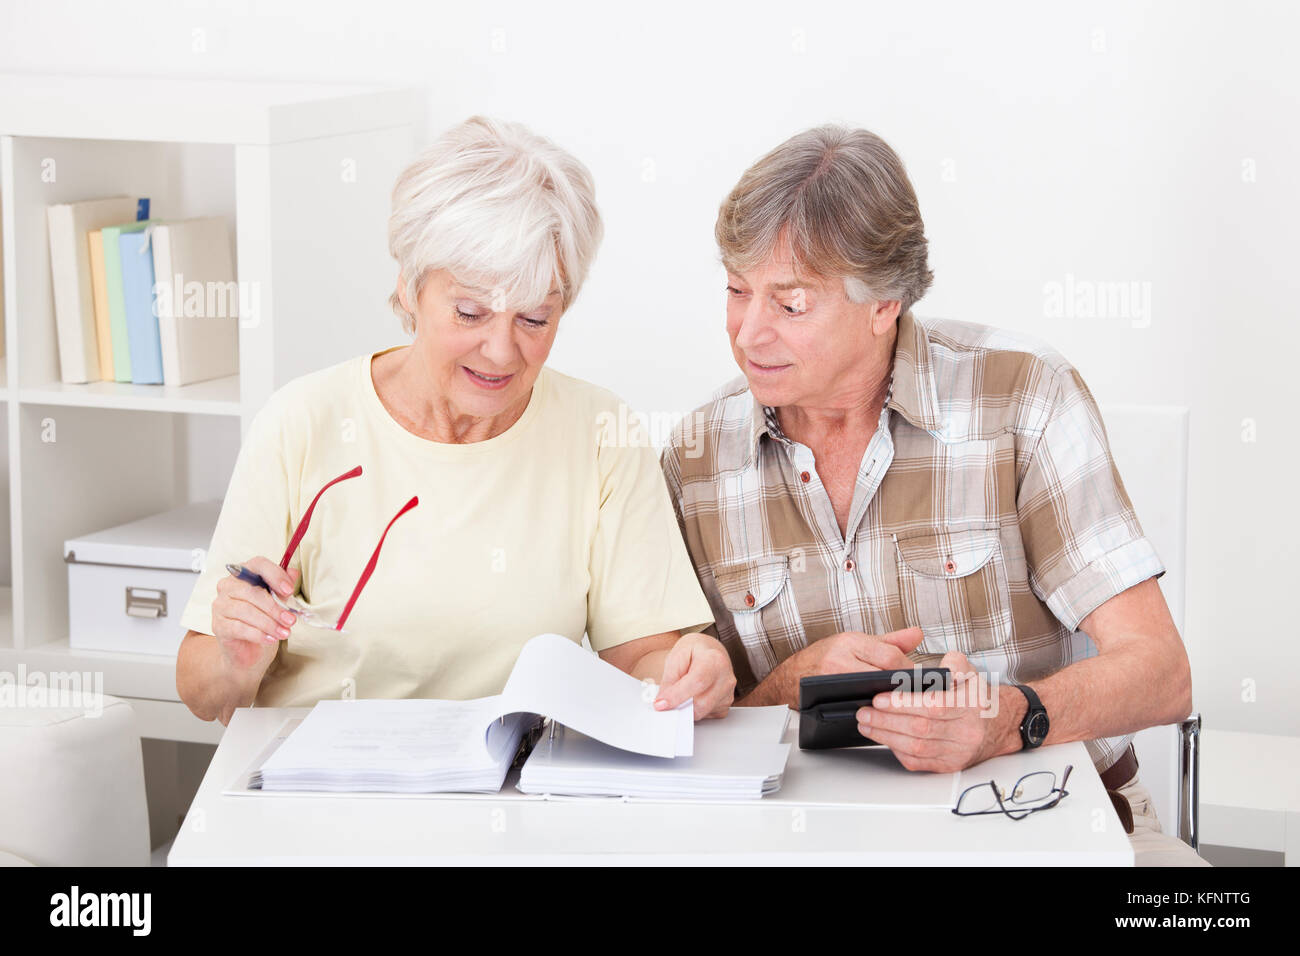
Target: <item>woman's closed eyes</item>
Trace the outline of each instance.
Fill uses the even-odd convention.
[[[474,324],[488,317],[494,313],[482,309],[478,305],[457,303],[454,308],[457,318],[462,322],[468,324]],[[520,315],[516,317],[528,328],[539,329],[546,327],[549,323],[548,319],[541,316]]]

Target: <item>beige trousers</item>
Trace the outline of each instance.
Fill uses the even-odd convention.
[[[1137,775],[1118,790],[1128,799],[1133,812],[1134,832],[1129,835],[1134,852],[1134,866],[1211,866],[1187,844],[1172,834],[1165,833],[1158,819],[1148,791],[1141,783]]]

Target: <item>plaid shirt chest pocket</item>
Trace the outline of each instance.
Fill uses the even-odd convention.
[[[713,573],[719,599],[729,614],[734,628],[759,679],[786,657],[804,646],[803,631],[790,574],[789,560],[787,555],[756,559],[717,568]]]
[[[941,654],[954,649],[968,656],[1001,648],[1014,640],[1014,623],[1009,589],[999,530],[995,522],[976,527],[935,529],[894,536],[898,573],[899,595],[906,626],[921,626],[924,636],[918,652],[928,654]]]

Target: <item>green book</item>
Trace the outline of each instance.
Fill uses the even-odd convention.
[[[122,279],[120,252],[118,239],[121,234],[139,232],[159,220],[149,219],[116,226],[103,227],[102,231],[105,280],[110,320],[114,381],[129,383],[132,379],[125,301]]]

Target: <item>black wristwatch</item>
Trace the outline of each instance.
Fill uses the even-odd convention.
[[[1039,747],[1048,735],[1050,724],[1047,712],[1035,691],[1025,685],[1012,685],[1024,694],[1028,702],[1028,709],[1019,726],[1023,749],[1033,749]]]

